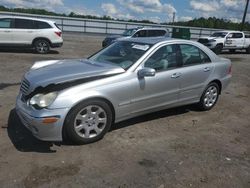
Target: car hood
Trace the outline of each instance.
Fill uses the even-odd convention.
[[[31,69],[25,74],[25,78],[30,84],[28,93],[33,92],[36,88],[41,87],[43,88],[49,85],[54,85],[73,82],[82,80],[82,83],[87,82],[85,81],[90,81],[107,77],[125,72],[125,70],[118,66],[113,64],[105,63],[101,63],[84,59],[77,59],[75,60],[66,60],[44,61],[35,63]]]
[[[210,37],[202,37],[199,39],[206,39],[210,40],[217,39],[218,40],[219,39],[223,40],[225,38],[218,37],[214,37],[208,36]]]
[[[124,37],[121,35],[109,35],[111,36],[107,36],[106,39],[107,41],[107,39],[109,40],[113,40]]]

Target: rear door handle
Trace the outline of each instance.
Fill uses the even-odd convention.
[[[181,73],[176,73],[172,74],[171,78],[177,78],[181,76]]]
[[[204,70],[204,72],[206,72],[210,71],[210,67],[206,67],[202,70]]]

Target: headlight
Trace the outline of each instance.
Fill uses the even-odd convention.
[[[37,94],[32,97],[29,102],[29,104],[35,107],[44,108],[50,105],[55,100],[57,96],[57,92],[49,92],[51,93],[43,94]]]

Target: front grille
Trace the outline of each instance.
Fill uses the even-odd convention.
[[[23,79],[21,85],[20,90],[23,95],[27,95],[29,91],[30,84],[28,80],[24,78]]]
[[[208,39],[200,39],[197,41],[203,44],[205,44],[209,42]]]

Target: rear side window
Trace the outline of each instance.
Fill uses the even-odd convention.
[[[201,50],[197,47],[192,45],[186,44],[181,44],[180,47],[182,59],[183,66],[188,66],[211,62],[211,61],[207,54],[206,54]]]
[[[61,29],[55,22],[54,24],[60,31]]]
[[[48,23],[41,21],[34,21],[35,23],[35,28],[38,29],[45,29],[52,28]]]
[[[148,30],[148,36],[151,37],[164,36],[166,33],[166,31],[164,30]]]
[[[18,29],[34,29],[34,24],[33,20],[21,19],[15,19],[15,28]]]
[[[0,19],[0,28],[11,28],[11,19],[7,18],[3,19]]]

